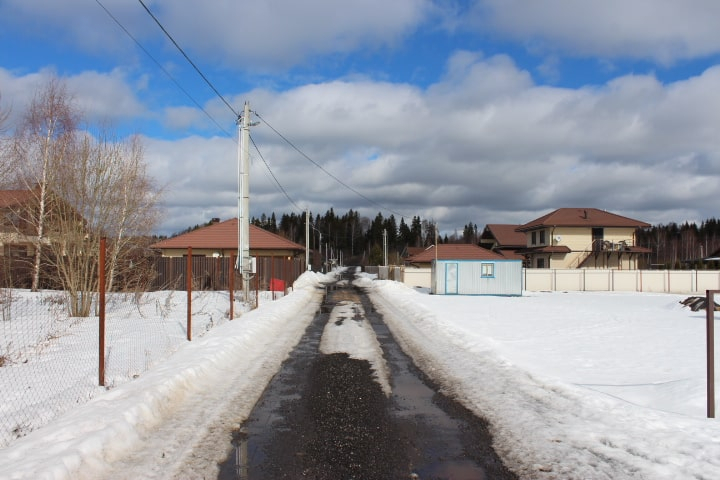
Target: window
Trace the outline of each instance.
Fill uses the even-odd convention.
[[[28,251],[26,246],[16,245],[5,245],[5,255],[9,257],[15,257],[15,258],[28,256]]]
[[[545,230],[541,230],[539,233],[539,243],[542,245],[546,244],[546,232]]]
[[[494,277],[494,264],[492,263],[481,263],[481,277],[483,278],[487,278]]]
[[[536,268],[545,268],[545,258],[537,258]]]
[[[537,232],[533,231],[532,233],[531,231],[531,245],[536,245],[537,243]]]

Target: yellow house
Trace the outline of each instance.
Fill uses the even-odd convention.
[[[642,255],[651,252],[648,248],[635,246],[635,231],[639,228],[648,228],[650,224],[594,208],[561,208],[518,227],[517,231],[526,234],[526,248],[517,251],[528,259],[527,265],[532,268],[575,269],[573,268],[632,269],[639,268]]]

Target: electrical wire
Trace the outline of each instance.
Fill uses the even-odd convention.
[[[298,152],[302,156],[322,171],[341,185],[365,200],[377,206],[383,210],[388,211],[402,217],[406,216],[389,208],[375,201],[348,185],[311,158],[301,150],[293,143],[278,131],[263,118],[260,114],[255,111],[254,114],[276,134],[290,146]]]
[[[232,135],[222,127],[191,95],[188,91],[183,88],[180,84],[160,63],[125,27],[104,5],[100,0],[95,0],[96,2],[107,14],[133,41],[165,74],[196,106],[201,111],[223,132],[230,137]]]
[[[265,120],[260,114],[254,111],[255,115],[263,121],[269,128],[302,156],[342,186],[351,191],[361,198],[372,204],[377,206],[383,210],[390,212],[401,217],[406,216],[401,213],[395,211],[373,200],[347,184],[320,165],[306,154]],[[190,58],[145,4],[142,0],[138,0],[145,10],[152,18],[163,32],[207,84],[234,114],[236,118],[240,119],[240,114],[232,107]],[[270,172],[273,178],[281,190],[292,204],[298,207],[296,203],[292,201],[263,158],[263,161]],[[255,148],[260,152],[255,144]]]
[[[233,108],[201,71],[189,57],[180,46],[149,9],[142,0],[138,0],[139,2],[160,28],[180,52],[196,71],[207,84],[215,93],[235,115],[236,119],[240,117],[239,113]]]
[[[305,210],[302,208],[294,201],[292,199],[273,173],[272,170],[260,151],[251,135],[250,139],[258,154],[268,170],[270,174],[280,190],[292,205],[293,205],[300,211]]]

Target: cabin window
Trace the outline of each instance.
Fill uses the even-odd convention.
[[[492,263],[481,263],[481,277],[484,278],[489,278],[494,277],[494,264]]]

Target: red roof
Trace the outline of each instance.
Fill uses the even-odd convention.
[[[200,249],[238,249],[238,221],[236,217],[225,221],[221,222],[164,240],[151,245],[151,248],[164,249],[185,249],[189,247]],[[251,224],[249,228],[249,245],[251,250],[297,250],[304,251],[305,247],[266,230]]]
[[[571,227],[624,227],[643,228],[650,227],[650,224],[594,208],[561,208],[534,220],[519,227],[518,230],[522,232],[539,228],[556,226]]]
[[[522,225],[508,224],[487,224],[481,237],[484,238],[492,237],[497,241],[498,247],[522,247],[526,246],[527,240],[525,234],[516,230]]]
[[[440,260],[507,260],[503,256],[486,249],[473,244],[440,244],[438,248],[437,257]],[[428,263],[436,258],[435,251],[435,246],[430,246],[421,253],[406,260],[413,263]]]
[[[4,208],[23,204],[33,199],[34,197],[34,192],[31,190],[0,190],[0,208]]]

